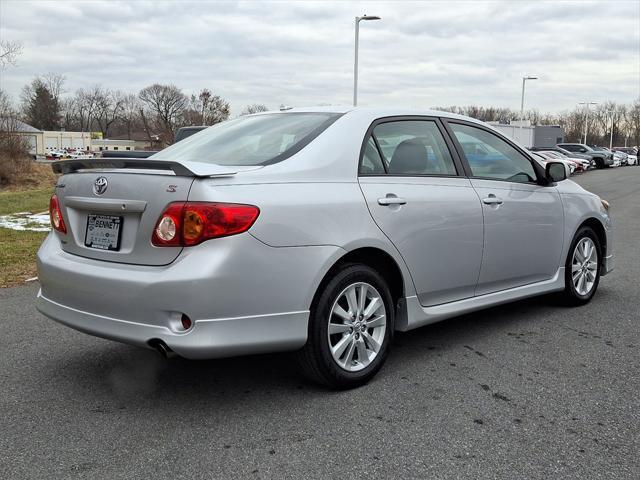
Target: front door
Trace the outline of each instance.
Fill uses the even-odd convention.
[[[450,127],[465,157],[470,170],[471,182],[481,200],[484,219],[484,248],[481,271],[475,295],[481,295],[550,279],[554,276],[562,262],[560,257],[563,245],[563,226],[564,220],[562,203],[556,188],[552,186],[543,186],[537,183],[537,176],[531,160],[514,146],[488,129],[467,124],[449,122]]]

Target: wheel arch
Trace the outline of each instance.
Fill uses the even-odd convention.
[[[375,247],[361,247],[353,250],[349,251],[335,261],[325,274],[319,284],[314,294],[310,306],[310,310],[314,307],[323,288],[330,280],[337,271],[345,265],[352,263],[358,263],[366,265],[374,269],[384,278],[391,293],[396,308],[399,300],[405,296],[405,279],[401,267],[397,262],[390,254],[379,248]]]
[[[607,238],[606,231],[604,226],[600,220],[594,217],[590,217],[581,223],[576,230],[576,234],[582,227],[589,227],[595,232],[601,247],[601,254],[603,258],[606,257],[607,249]]]

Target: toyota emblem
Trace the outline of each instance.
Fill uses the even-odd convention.
[[[106,191],[108,186],[108,182],[106,178],[104,177],[100,177],[95,180],[93,187],[93,190],[96,195],[101,195]]]

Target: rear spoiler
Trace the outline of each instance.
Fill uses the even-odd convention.
[[[180,162],[161,160],[154,160],[134,158],[95,158],[93,159],[75,159],[56,161],[52,163],[52,169],[54,173],[61,174],[67,174],[82,170],[105,169],[127,169],[164,170],[173,171],[176,176],[199,177],[206,177],[229,176],[237,174],[237,167],[227,167],[214,164],[195,162]]]

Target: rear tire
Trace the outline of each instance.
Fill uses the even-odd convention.
[[[565,303],[572,306],[584,305],[592,299],[599,285],[601,264],[602,264],[602,248],[595,232],[589,227],[584,226],[578,230],[571,244],[565,266],[565,288],[563,295]]]
[[[347,389],[361,386],[370,380],[381,368],[389,352],[394,328],[394,317],[393,300],[385,280],[377,271],[363,264],[346,264],[330,280],[320,287],[311,309],[309,321],[308,338],[306,345],[297,353],[299,362],[305,375],[312,380],[331,388],[340,389]]]

